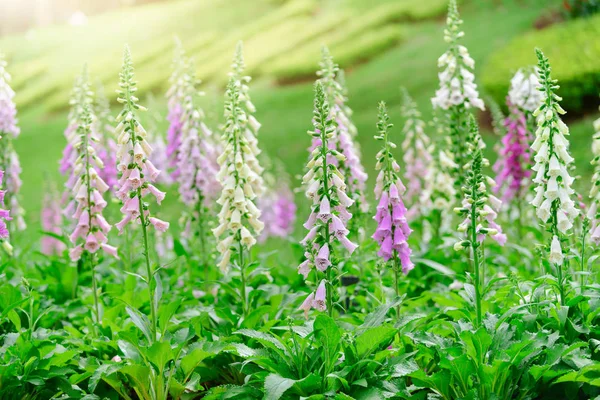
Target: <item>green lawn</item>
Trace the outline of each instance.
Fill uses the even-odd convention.
[[[65,43],[57,44],[71,33],[63,27],[37,33],[38,42],[22,38],[10,38],[0,42],[15,63],[11,71],[18,86],[22,134],[16,143],[23,167],[23,203],[28,213],[31,233],[37,232],[44,176],[60,180],[57,168],[65,142],[62,133],[66,123],[64,107],[74,75],[85,59],[90,63],[91,71],[111,88],[116,84],[120,52],[125,41],[131,44],[134,60],[139,66],[139,85],[144,93],[153,88],[158,99],[156,110],[166,112],[163,94],[169,70],[171,36],[174,32],[180,34],[184,43],[198,59],[199,78],[209,79],[204,88],[208,93],[207,112],[218,120],[221,114],[221,87],[236,39],[243,38],[248,44],[246,52],[250,70],[260,75],[252,84],[252,95],[258,110],[256,116],[263,125],[259,138],[260,145],[269,155],[283,160],[290,174],[298,174],[304,167],[312,109],[312,81],[305,76],[306,63],[317,66],[321,38],[342,37],[348,32],[346,44],[383,28],[370,23],[363,31],[353,28],[368,11],[360,1],[335,2],[344,6],[339,9],[323,6],[334,2],[288,1],[282,7],[271,1],[258,1],[256,7],[243,7],[250,2],[235,0],[220,0],[211,5],[208,0],[200,2],[180,1],[146,7],[139,14],[121,13],[92,19],[93,34],[86,35],[90,48],[78,45],[70,49]],[[399,41],[384,46],[366,59],[348,50],[348,45],[335,45],[336,41],[330,42],[334,56],[340,50],[346,68],[350,97],[367,171],[372,173],[378,144],[372,139],[375,128],[377,102],[383,99],[388,103],[396,134],[400,132],[400,86],[408,87],[427,119],[431,114],[430,99],[437,86],[437,59],[446,49],[442,38],[444,19],[424,13],[408,17],[384,18],[386,29],[399,29]],[[477,1],[463,1],[465,42],[476,62],[476,75],[491,54],[510,40],[531,28],[532,23],[548,4],[542,0],[505,1],[501,7]],[[589,150],[593,116],[572,124],[572,147],[580,173],[588,175]],[[298,83],[291,85],[277,84],[293,70],[282,59],[298,60]],[[137,15],[134,25],[145,19],[146,26],[157,28],[151,32],[128,29],[125,15]],[[99,29],[118,16],[119,33]],[[175,215],[177,193],[173,190],[168,204]],[[329,29],[325,18],[341,19]],[[318,27],[326,32],[316,36],[308,34]],[[378,1],[376,7],[388,7],[390,2]],[[296,50],[307,55],[301,58],[294,56]],[[167,11],[175,20],[164,18]],[[487,134],[488,142],[496,139]],[[300,219],[305,215],[300,208]],[[26,80],[21,73],[30,75]],[[145,39],[152,33],[152,40]]]

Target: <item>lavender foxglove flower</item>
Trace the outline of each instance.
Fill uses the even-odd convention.
[[[519,107],[511,103],[510,99],[507,99],[507,103],[510,113],[505,121],[506,133],[501,142],[502,145],[499,154],[499,158],[494,166],[494,170],[497,174],[496,180],[497,186],[493,189],[497,193],[503,190],[502,201],[509,201],[514,198],[520,198],[525,195],[531,173],[531,152],[530,148],[531,136],[527,126],[526,116]]]
[[[377,254],[386,261],[393,259],[396,280],[401,266],[402,273],[406,274],[415,267],[410,259],[411,250],[408,244],[408,239],[412,231],[409,227],[406,215],[407,210],[403,201],[403,196],[406,190],[399,175],[400,168],[391,151],[397,146],[389,140],[389,130],[393,125],[389,123],[386,105],[382,101],[379,105],[379,119],[377,126],[379,132],[375,139],[383,142],[383,147],[377,154],[376,168],[379,172],[376,180],[375,193],[376,199],[379,201],[376,214],[374,218],[377,223],[377,228],[372,237],[378,242],[380,248]]]
[[[244,247],[248,251],[256,242],[255,238],[261,234],[264,225],[259,218],[261,214],[255,203],[257,197],[264,192],[264,184],[261,175],[263,170],[256,158],[260,152],[255,135],[257,127],[253,127],[253,117],[244,110],[252,109],[246,84],[251,79],[241,76],[244,66],[241,45],[238,45],[232,66],[233,70],[226,90],[225,113],[226,122],[222,135],[223,152],[217,159],[220,168],[217,177],[222,186],[221,195],[217,201],[222,207],[218,217],[219,225],[212,231],[219,242],[217,248],[222,255],[221,260],[218,265],[223,272],[229,268],[231,256],[235,251],[240,259],[239,265],[243,272],[244,265],[243,260]],[[244,303],[243,311],[247,312]]]
[[[594,122],[594,127],[595,133],[593,137],[592,150],[594,157],[591,163],[594,168],[594,173],[592,177],[592,187],[589,194],[591,200],[591,204],[587,214],[588,219],[592,222],[590,230],[591,234],[591,238],[595,245],[600,245],[600,217],[599,213],[600,195],[600,118]]]
[[[18,156],[13,146],[13,140],[20,134],[20,130],[17,125],[16,111],[16,107],[13,99],[15,94],[9,84],[11,79],[10,75],[6,69],[7,64],[2,55],[0,53],[0,135],[2,138],[0,141],[0,170],[4,171],[5,196],[2,203],[11,208],[11,216],[15,224],[14,228],[22,232],[26,227],[24,220],[24,211],[19,203],[19,194],[22,183],[20,178],[21,168]]]
[[[15,93],[9,85],[11,77],[7,70],[6,71],[7,63],[1,53],[0,56],[0,133],[10,137],[15,138],[19,135],[20,131],[19,127],[17,125],[18,121],[16,117],[17,112],[14,100]]]
[[[178,154],[181,144],[181,138],[183,123],[182,119],[184,111],[183,101],[185,94],[185,83],[183,77],[188,67],[187,66],[185,51],[180,41],[176,39],[175,53],[173,63],[173,71],[169,80],[170,84],[170,88],[167,92],[168,111],[167,118],[169,125],[167,133],[166,156],[168,161],[168,166],[171,170],[170,174],[174,180],[180,175],[177,168],[178,158]]]
[[[116,119],[117,124],[115,131],[117,138],[117,159],[120,176],[117,184],[118,188],[116,195],[122,203],[121,211],[125,217],[115,225],[121,235],[127,223],[134,222],[140,223],[143,227],[144,233],[151,224],[156,230],[163,231],[168,230],[169,223],[150,216],[149,205],[142,200],[150,193],[160,205],[166,194],[158,189],[151,183],[155,182],[160,172],[149,159],[153,151],[146,139],[148,135],[136,116],[136,110],[146,111],[146,109],[138,104],[138,98],[134,95],[137,90],[130,52],[127,46],[124,54],[123,69],[121,73],[117,100],[125,106]]]
[[[118,178],[117,163],[116,157],[117,147],[114,137],[114,120],[111,115],[109,102],[105,95],[103,85],[97,84],[94,106],[97,117],[92,128],[98,139],[97,148],[97,156],[101,159],[104,166],[98,173],[103,180],[104,180],[111,190],[116,190]]]
[[[440,87],[431,101],[434,108],[446,110],[449,121],[449,132],[451,140],[451,155],[459,168],[452,171],[455,181],[455,188],[460,189],[464,180],[460,167],[466,163],[468,127],[467,128],[468,109],[473,108],[485,109],[484,102],[480,99],[477,86],[474,82],[475,77],[473,72],[475,64],[466,47],[459,44],[459,40],[465,35],[459,28],[463,21],[460,18],[455,0],[450,0],[447,19],[447,26],[444,32],[444,40],[449,44],[449,48],[438,60],[438,67],[444,69],[439,73]]]
[[[353,211],[363,213],[369,210],[365,195],[367,175],[362,165],[360,151],[356,141],[357,130],[351,119],[352,111],[347,104],[347,90],[345,86],[344,75],[326,47],[323,47],[320,65],[321,69],[317,73],[324,87],[330,107],[331,116],[336,122],[335,136],[330,141],[330,147],[335,149],[345,156],[344,161],[337,161],[340,172],[345,175],[348,195],[355,201]],[[319,138],[315,137],[312,145],[319,145]]]
[[[329,148],[328,141],[336,137],[336,126],[327,101],[324,86],[321,81],[317,81],[313,119],[314,130],[308,133],[313,137],[319,137],[321,145],[313,150],[307,166],[308,171],[303,178],[303,184],[307,186],[306,196],[312,203],[310,216],[304,225],[308,232],[302,243],[305,247],[305,261],[300,264],[298,271],[306,280],[313,269],[326,273],[326,282],[321,283],[320,288],[328,288],[326,306],[316,302],[323,291],[316,290],[311,306],[322,311],[327,310],[332,316],[333,294],[334,283],[330,272],[338,267],[333,262],[334,242],[340,242],[350,254],[356,249],[357,245],[351,242],[347,236],[349,232],[346,226],[352,215],[347,210],[354,202],[346,193],[347,186],[343,174],[330,160],[330,156],[335,158],[342,162],[346,161],[345,156],[337,150]]]
[[[428,173],[432,162],[431,147],[430,139],[425,133],[425,124],[421,118],[421,114],[416,104],[409,94],[407,90],[403,88],[403,93],[404,99],[401,111],[402,115],[405,119],[403,130],[404,139],[401,146],[404,153],[403,158],[405,169],[405,177],[408,183],[407,190],[403,198],[412,206],[408,213],[409,218],[413,217],[418,214],[423,214],[425,206],[421,200],[429,201],[429,199],[422,199],[421,195],[425,186],[425,179]]]
[[[60,201],[59,196],[54,184],[49,184],[44,195],[42,212],[41,213],[41,219],[42,229],[46,232],[50,232],[58,235],[62,234],[63,219],[62,210],[60,207]],[[52,255],[60,254],[67,248],[63,242],[52,236],[44,235],[41,240],[41,250],[43,254]]]
[[[193,65],[189,65],[188,72],[182,73],[181,78],[184,83],[183,105],[184,109],[182,116],[181,142],[179,150],[177,163],[179,191],[183,203],[190,207],[196,209],[199,204],[207,205],[211,204],[217,196],[220,186],[216,178],[219,168],[216,160],[218,156],[212,133],[205,123],[205,116],[203,111],[197,104],[195,97],[204,93],[196,91],[197,84]]]
[[[85,70],[79,82],[80,86],[78,92],[77,107],[81,109],[77,113],[78,117],[76,133],[77,139],[73,141],[73,148],[78,155],[73,166],[73,170],[76,180],[72,188],[75,207],[75,212],[70,216],[75,222],[75,227],[69,238],[74,245],[69,252],[70,258],[74,261],[79,260],[84,252],[94,254],[100,249],[113,256],[118,258],[117,249],[108,244],[107,235],[111,227],[101,213],[108,203],[103,199],[103,195],[109,188],[99,175],[97,171],[103,168],[102,162],[95,152],[92,142],[92,126],[94,118],[91,109],[92,102],[90,88]]]
[[[261,236],[261,242],[270,237],[279,237],[284,238],[291,234],[293,230],[296,217],[296,205],[293,198],[293,194],[287,183],[280,183],[276,189],[270,188],[260,200],[258,206],[261,211],[263,220],[265,227]]]

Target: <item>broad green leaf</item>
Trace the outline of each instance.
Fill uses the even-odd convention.
[[[199,347],[197,347],[181,359],[181,367],[186,377],[190,375],[191,372],[205,359],[213,355],[213,353],[210,353]]]
[[[265,400],[279,400],[283,394],[295,384],[296,380],[284,378],[276,374],[269,374],[265,379],[264,390],[265,388]]]
[[[159,371],[163,371],[166,364],[172,360],[173,360],[173,353],[170,344],[161,340],[160,342],[156,342],[151,345],[146,352],[146,356],[150,362],[156,366]]]
[[[147,317],[138,311],[128,306],[127,305],[126,310],[132,321],[142,332],[146,337],[149,343],[153,342],[155,338],[152,338],[150,323]]]
[[[384,346],[388,346],[393,339],[397,332],[396,328],[385,326],[380,326],[376,327],[370,328],[357,337],[355,343],[359,359],[363,359],[371,355],[374,351],[379,350]]]

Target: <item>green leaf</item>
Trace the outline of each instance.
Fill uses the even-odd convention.
[[[198,346],[181,359],[181,367],[186,377],[190,375],[191,372],[205,359],[213,355],[213,353],[210,353],[199,347]]]
[[[387,326],[379,326],[367,330],[362,334],[356,338],[356,343],[357,354],[360,359],[367,357],[377,350],[379,350],[383,347],[388,345],[393,339],[397,332],[397,329]]]
[[[455,271],[454,271],[447,267],[439,263],[432,260],[427,259],[417,258],[412,261],[416,264],[420,263],[425,265],[437,271],[444,275],[451,277],[455,275]]]
[[[146,353],[148,360],[156,366],[161,373],[164,369],[165,365],[173,359],[173,353],[170,344],[163,341],[152,343],[152,345],[148,349]]]
[[[126,310],[132,321],[142,332],[146,337],[150,344],[153,340],[150,325],[148,318],[137,310],[136,310],[128,306],[127,305]]]
[[[187,258],[188,256],[188,254],[186,250],[182,244],[178,239],[173,239],[173,249],[175,253],[178,257],[182,257],[182,256]]]
[[[330,359],[329,361],[334,361],[338,356],[337,352],[338,352],[341,340],[341,334],[340,330],[332,318],[324,314],[321,314],[316,317],[314,324],[314,333],[316,340],[320,342],[328,351]]]
[[[296,380],[281,377],[277,374],[269,374],[265,379],[265,387],[264,385],[265,393],[264,400],[279,400],[283,394],[295,384]]]
[[[402,297],[397,297],[390,302],[383,304],[379,306],[373,311],[365,317],[363,324],[358,328],[363,330],[369,328],[379,326],[385,321],[386,316],[390,309],[395,307],[400,304],[403,300],[404,296]]]

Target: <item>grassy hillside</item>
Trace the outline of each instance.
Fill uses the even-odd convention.
[[[65,143],[62,134],[66,121],[65,105],[73,78],[86,60],[93,74],[112,89],[116,84],[122,46],[127,41],[131,46],[138,73],[139,87],[143,93],[155,92],[158,100],[154,110],[165,114],[163,95],[169,73],[172,37],[176,33],[195,57],[199,75],[206,83],[208,113],[218,120],[221,115],[221,89],[236,40],[244,39],[249,70],[257,77],[252,84],[252,95],[258,110],[257,118],[263,125],[259,138],[261,146],[269,155],[283,159],[289,173],[297,175],[303,168],[309,139],[305,132],[310,126],[312,107],[312,79],[307,79],[316,70],[320,45],[325,42],[346,68],[350,97],[367,171],[372,172],[377,145],[373,139],[377,102],[381,100],[388,102],[396,134],[400,131],[400,86],[407,87],[419,104],[426,118],[430,116],[430,99],[437,86],[437,58],[446,50],[443,40],[444,2],[415,0],[365,2],[356,0],[326,1],[291,0],[286,2],[233,0],[201,1],[194,0],[158,4],[93,18],[88,27],[74,33],[73,28],[57,27],[23,37],[8,38],[0,41],[0,49],[8,53],[16,86],[23,134],[16,143],[23,165],[23,199],[32,229],[36,229],[41,203],[42,181],[46,173],[58,181],[57,163]],[[476,61],[476,73],[494,51],[530,29],[534,21],[547,5],[545,0],[514,0],[499,6],[477,1],[465,1],[462,7],[466,34],[465,43]],[[588,149],[592,131],[590,117],[573,125],[573,149],[581,171],[586,171],[589,159]],[[170,204],[175,215],[176,193],[170,193]]]

